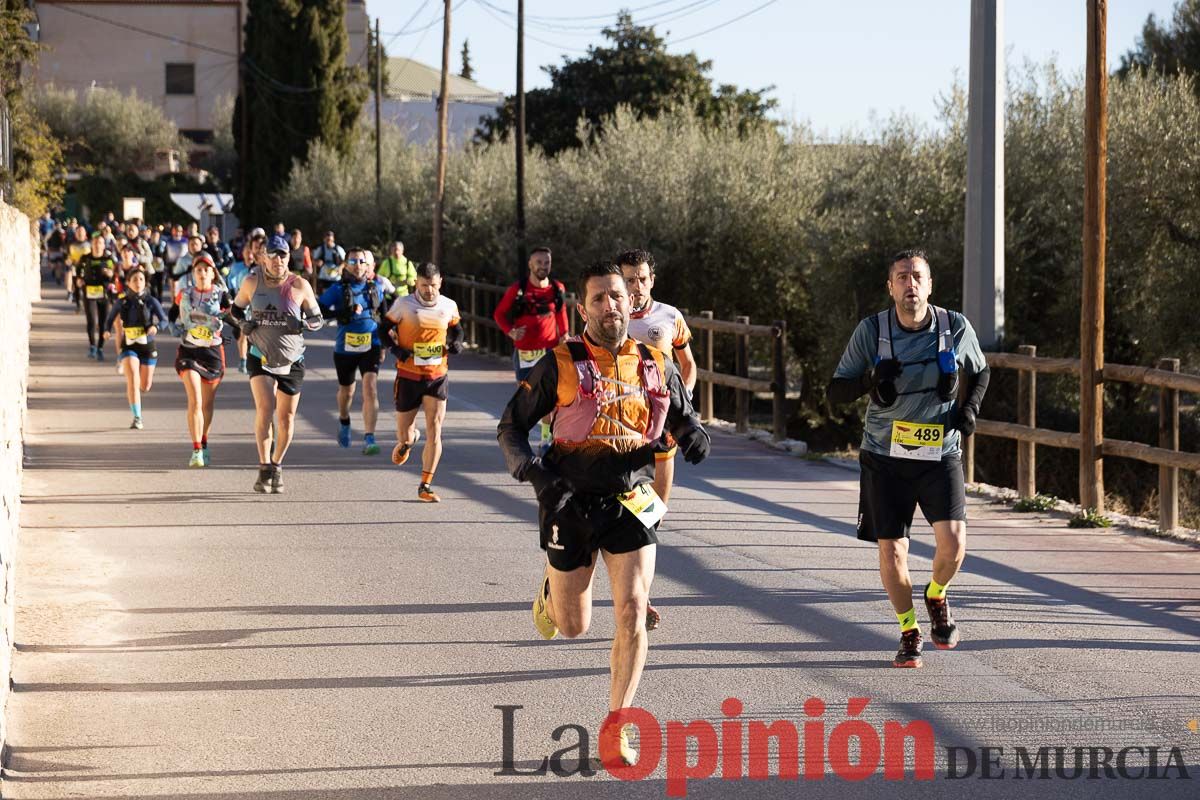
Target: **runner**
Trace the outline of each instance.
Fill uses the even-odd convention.
[[[386,279],[395,287],[395,293],[398,297],[406,296],[412,292],[416,281],[416,267],[404,254],[404,244],[400,241],[394,241],[389,248],[389,255],[378,265],[377,274]]]
[[[103,331],[109,311],[109,287],[114,278],[117,265],[112,256],[107,253],[103,234],[97,230],[90,239],[90,252],[80,258],[76,267],[77,292],[82,298],[89,342],[89,358],[103,361]]]
[[[125,368],[127,398],[133,415],[131,429],[142,430],[141,393],[151,391],[157,358],[155,337],[159,329],[167,323],[167,318],[160,303],[147,292],[147,278],[144,270],[135,267],[126,276],[127,287],[116,299],[106,318],[103,339],[107,339],[117,322],[117,340],[120,344],[118,360]]]
[[[223,279],[228,275],[234,261],[234,255],[231,249],[220,237],[220,229],[215,225],[210,225],[206,232],[206,238],[203,245],[204,251],[210,256],[219,276]]]
[[[390,351],[398,358],[394,392],[398,443],[392,453],[393,464],[405,464],[418,437],[416,419],[418,410],[424,408],[427,440],[422,452],[422,474],[417,498],[425,502],[440,502],[440,497],[432,490],[432,482],[442,454],[441,429],[443,425],[448,394],[447,377],[448,369],[446,356],[461,353],[464,336],[457,305],[454,301],[440,294],[441,272],[433,263],[425,263],[418,267],[415,293],[396,300],[385,317],[393,344]]]
[[[208,434],[212,425],[215,395],[225,372],[225,356],[223,347],[224,317],[231,305],[229,292],[217,282],[217,271],[209,253],[202,253],[193,258],[191,275],[176,299],[171,314],[176,327],[174,331],[181,339],[175,362],[175,369],[184,385],[188,400],[187,420],[193,448],[188,467],[207,467],[211,463],[208,444]]]
[[[335,234],[330,230],[325,233],[323,243],[311,251],[312,264],[317,276],[317,291],[322,293],[330,286],[340,280],[342,266],[345,260],[346,254],[344,249],[336,243]]]
[[[527,276],[511,285],[498,303],[493,316],[496,323],[514,343],[513,362],[517,384],[524,381],[537,363],[547,351],[561,344],[569,332],[564,285],[550,278],[552,266],[552,254],[549,247],[535,247],[529,256]],[[541,438],[543,450],[551,441],[551,429],[548,418],[541,421]]]
[[[292,272],[299,274],[307,281],[315,287],[315,281],[310,248],[303,243],[302,231],[298,228],[291,231],[289,243],[290,247],[289,268]]]
[[[655,262],[652,254],[645,250],[635,249],[621,254],[617,259],[630,293],[631,308],[628,336],[656,348],[665,354],[673,353],[689,396],[693,393],[697,378],[697,364],[690,345],[692,335],[681,313],[673,306],[653,300],[651,294],[655,281]],[[673,481],[675,448],[673,444],[668,451],[656,455],[654,489],[665,503],[669,502]]]
[[[243,281],[256,267],[256,260],[265,243],[265,232],[260,228],[254,228],[248,238],[244,237],[242,247],[239,252],[240,260],[235,261],[225,282],[231,296],[236,296]],[[238,326],[229,326],[236,342],[239,358],[238,372],[244,374],[248,372],[247,359],[249,342]]]
[[[175,291],[174,280],[175,270],[178,262],[188,250],[188,238],[184,236],[183,227],[177,224],[171,226],[170,236],[163,237],[161,241],[162,249],[162,257],[165,277],[164,286],[157,287],[160,293],[163,288],[169,289],[170,296],[174,296]]]
[[[191,264],[196,255],[204,252],[205,238],[198,233],[190,236],[187,241],[187,250],[177,261],[171,272],[171,298],[175,297],[181,288],[180,284],[184,282],[191,270]]]
[[[338,443],[343,449],[351,446],[350,412],[357,382],[357,375],[361,373],[363,386],[362,412],[364,427],[364,455],[379,454],[375,433],[378,414],[377,380],[381,357],[381,341],[379,337],[379,321],[385,290],[384,280],[366,274],[370,267],[363,248],[352,248],[348,252],[340,282],[327,289],[318,300],[323,312],[337,320],[338,328],[333,357],[338,381],[337,399],[339,422]]]
[[[253,489],[260,493],[283,493],[281,464],[293,437],[295,416],[305,372],[303,330],[320,330],[323,320],[310,285],[288,270],[289,247],[286,238],[275,236],[268,241],[259,273],[248,274],[241,284],[231,312],[250,341],[248,368],[256,410],[255,433],[259,457],[259,472]]]
[[[912,599],[912,584],[907,562],[911,524],[917,504],[933,528],[936,545],[931,578],[923,595],[930,618],[933,643],[940,649],[954,648],[961,638],[946,601],[947,586],[958,572],[966,552],[966,498],[959,439],[972,433],[990,375],[973,328],[963,315],[928,304],[933,282],[925,252],[915,249],[899,252],[890,260],[887,288],[894,305],[859,322],[840,360],[827,394],[832,404],[850,403],[865,394],[870,395],[860,453],[861,470],[858,539],[878,544],[881,580],[896,613],[902,633],[899,650],[892,664],[897,667],[922,667],[922,638]],[[966,381],[965,402],[957,403],[960,374]]]
[[[92,246],[87,232],[83,225],[76,225],[73,230],[73,239],[67,246],[65,280],[68,291],[68,299],[73,302],[76,314],[80,312],[82,307],[82,292],[78,278],[81,278],[81,271],[79,266],[81,259],[92,251]]]
[[[709,437],[693,411],[678,371],[662,354],[627,337],[629,297],[619,266],[604,261],[586,268],[580,276],[578,311],[587,324],[583,337],[572,337],[539,362],[508,403],[498,427],[498,437],[511,475],[533,484],[539,504],[540,542],[548,557],[533,606],[534,625],[544,638],[582,636],[591,623],[593,577],[600,550],[609,574],[616,627],[611,656],[610,712],[632,706],[647,654],[646,614],[656,555],[656,529],[667,508],[652,490],[650,469],[665,431],[672,432],[688,463],[700,463],[709,453]],[[535,458],[528,442],[529,432],[540,419],[554,412],[554,442],[544,457]],[[623,762],[633,764],[637,755],[629,744],[627,726],[619,726],[617,744]]]

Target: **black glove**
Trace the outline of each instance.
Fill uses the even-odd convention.
[[[898,396],[898,392],[895,383],[896,379],[901,375],[903,367],[900,361],[895,359],[884,359],[874,366],[868,374],[871,387],[870,392],[871,397],[878,405],[886,407],[894,404]]]
[[[952,427],[960,431],[963,436],[970,436],[975,432],[977,412],[969,406],[964,407],[956,407],[953,417],[953,422]]]
[[[447,330],[446,352],[453,355],[461,354],[464,346],[465,333],[461,325],[453,325]]]
[[[459,355],[463,350],[463,344],[460,340],[446,343],[446,353],[453,355]]]
[[[534,487],[536,496],[540,506],[547,510],[551,514],[555,514],[563,509],[573,494],[573,490],[568,482],[563,478],[544,467],[540,461],[536,461],[527,468],[525,476]]]
[[[693,426],[681,435],[676,435],[676,441],[683,454],[685,461],[693,465],[698,464],[706,458],[710,451],[710,437],[702,426]]]
[[[412,351],[404,348],[398,344],[396,345],[392,345],[389,349],[392,354],[401,362],[407,361],[413,355]]]

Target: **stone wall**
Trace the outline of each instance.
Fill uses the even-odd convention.
[[[3,640],[0,644],[0,745],[5,741],[5,710],[9,692],[13,643],[14,613],[14,565],[19,527],[24,425],[29,358],[29,336],[32,314],[32,303],[40,298],[40,277],[38,244],[30,219],[13,208],[0,201],[0,342],[4,343],[0,350],[0,567],[3,583],[3,601],[0,623],[3,628]]]

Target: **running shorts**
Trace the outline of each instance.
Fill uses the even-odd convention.
[[[367,351],[359,353],[333,353],[335,368],[339,385],[344,386],[352,386],[356,380],[356,373],[360,373],[364,376],[369,373],[378,373],[381,359],[381,347],[374,347]]]
[[[305,371],[303,360],[295,362],[291,365],[290,372],[286,374],[275,374],[264,369],[261,358],[249,352],[247,359],[247,370],[251,379],[258,376],[263,376],[271,378],[275,381],[278,391],[290,396],[294,396],[300,393],[304,379]]]
[[[448,397],[448,375],[443,375],[435,379],[410,379],[397,375],[394,386],[394,396],[395,410],[402,413],[414,410],[422,405],[423,397],[432,397],[438,400],[445,401]]]
[[[590,565],[596,551],[601,550],[615,554],[630,552],[657,543],[656,524],[653,528],[647,527],[614,496],[579,494],[573,494],[559,513],[551,514],[539,505],[540,547],[546,551],[550,565],[560,571],[568,571]]]
[[[176,372],[181,375],[188,370],[198,373],[203,383],[217,383],[223,378],[225,370],[225,355],[223,346],[203,347],[194,347],[182,344],[178,348],[175,364]]]
[[[157,361],[157,352],[155,344],[151,343],[143,344],[125,343],[118,357],[118,361],[130,357],[136,357],[144,366],[155,366]]]
[[[918,503],[926,520],[931,524],[942,521],[966,520],[965,483],[961,457],[957,455],[946,456],[936,462],[901,459],[862,450],[860,454],[860,497],[857,535],[860,540],[871,541],[905,538],[909,536],[915,510]]]

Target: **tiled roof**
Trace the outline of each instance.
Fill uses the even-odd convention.
[[[411,59],[397,57],[387,59],[387,97],[395,99],[431,99],[440,89],[440,70]],[[452,101],[469,102],[503,102],[504,96],[502,92],[487,88],[452,73],[448,79],[448,92]]]

